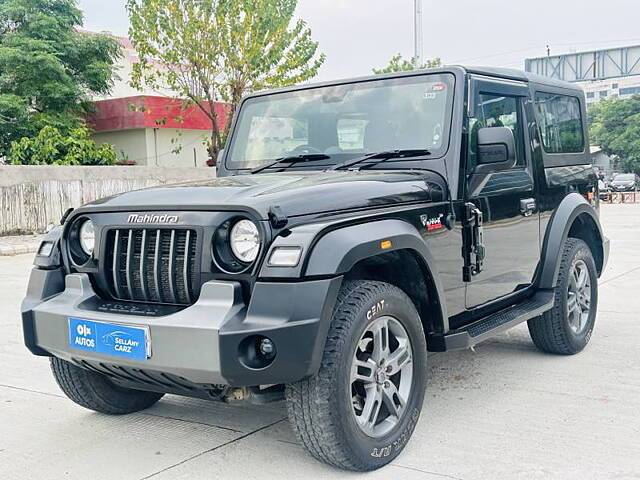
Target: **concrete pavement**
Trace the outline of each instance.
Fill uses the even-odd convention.
[[[42,240],[43,235],[22,235],[18,236],[0,236],[0,256],[11,256],[25,254],[29,254],[37,252],[39,246]]]
[[[430,381],[421,419],[411,442],[394,464],[377,472],[366,474],[366,478],[437,479],[640,479],[640,326],[637,313],[640,309],[640,205],[604,205],[603,224],[612,241],[611,261],[601,280],[599,316],[591,345],[575,357],[556,357],[539,353],[532,345],[525,325],[476,347],[475,351],[430,356]],[[30,356],[22,344],[18,308],[25,289],[32,256],[0,257],[0,477],[10,479],[216,479],[349,478],[361,475],[339,472],[314,461],[300,446],[286,420],[285,408],[281,403],[264,406],[228,405],[168,396],[146,412],[123,417],[110,417],[84,410],[65,398],[50,375],[47,359]]]

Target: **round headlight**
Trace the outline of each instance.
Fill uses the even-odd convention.
[[[244,219],[239,221],[232,227],[230,237],[230,244],[233,254],[241,261],[245,263],[250,263],[256,260],[260,249],[260,235],[257,226],[252,221]]]
[[[95,234],[94,225],[91,220],[86,220],[81,226],[79,232],[79,242],[82,249],[86,254],[90,256],[93,252],[95,244]]]

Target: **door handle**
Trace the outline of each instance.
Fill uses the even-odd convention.
[[[535,212],[537,207],[536,202],[534,198],[529,198],[525,199],[520,199],[520,213],[526,217],[531,216]]]

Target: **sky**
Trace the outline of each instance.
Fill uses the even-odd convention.
[[[592,0],[537,0],[533,2],[521,0],[424,0],[424,58],[440,57],[445,64],[483,65],[523,68],[525,58],[546,55],[547,44],[555,54],[627,45],[640,44],[640,29],[637,22],[640,17],[640,3],[636,0],[608,0],[604,2]],[[413,0],[299,0],[297,15],[307,22],[327,59],[316,80],[327,80],[371,74],[372,68],[383,67],[394,54],[400,53],[408,57],[413,56]],[[123,0],[80,0],[79,4],[85,13],[85,28],[98,31],[106,30],[122,36],[127,35],[128,21]]]

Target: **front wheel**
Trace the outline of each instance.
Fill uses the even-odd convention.
[[[105,376],[95,372],[83,369],[63,360],[53,357],[51,361],[51,368],[56,381],[61,389],[69,399],[81,406],[102,413],[112,415],[119,415],[133,413],[148,408],[157,402],[164,395],[160,393],[133,390],[121,387],[114,384]]]
[[[596,319],[598,292],[597,279],[597,269],[590,249],[584,241],[574,238],[568,238],[566,242],[562,253],[557,285],[554,292],[555,296],[554,307],[543,315],[528,322],[530,334],[535,345],[544,352],[566,355],[576,354],[584,349],[590,340]]]
[[[426,342],[419,315],[409,297],[397,287],[382,282],[366,281],[351,281],[344,284],[338,297],[319,372],[313,377],[287,386],[286,395],[289,418],[300,440],[314,457],[339,468],[360,471],[374,470],[388,464],[399,455],[411,436],[419,417],[426,388]]]

